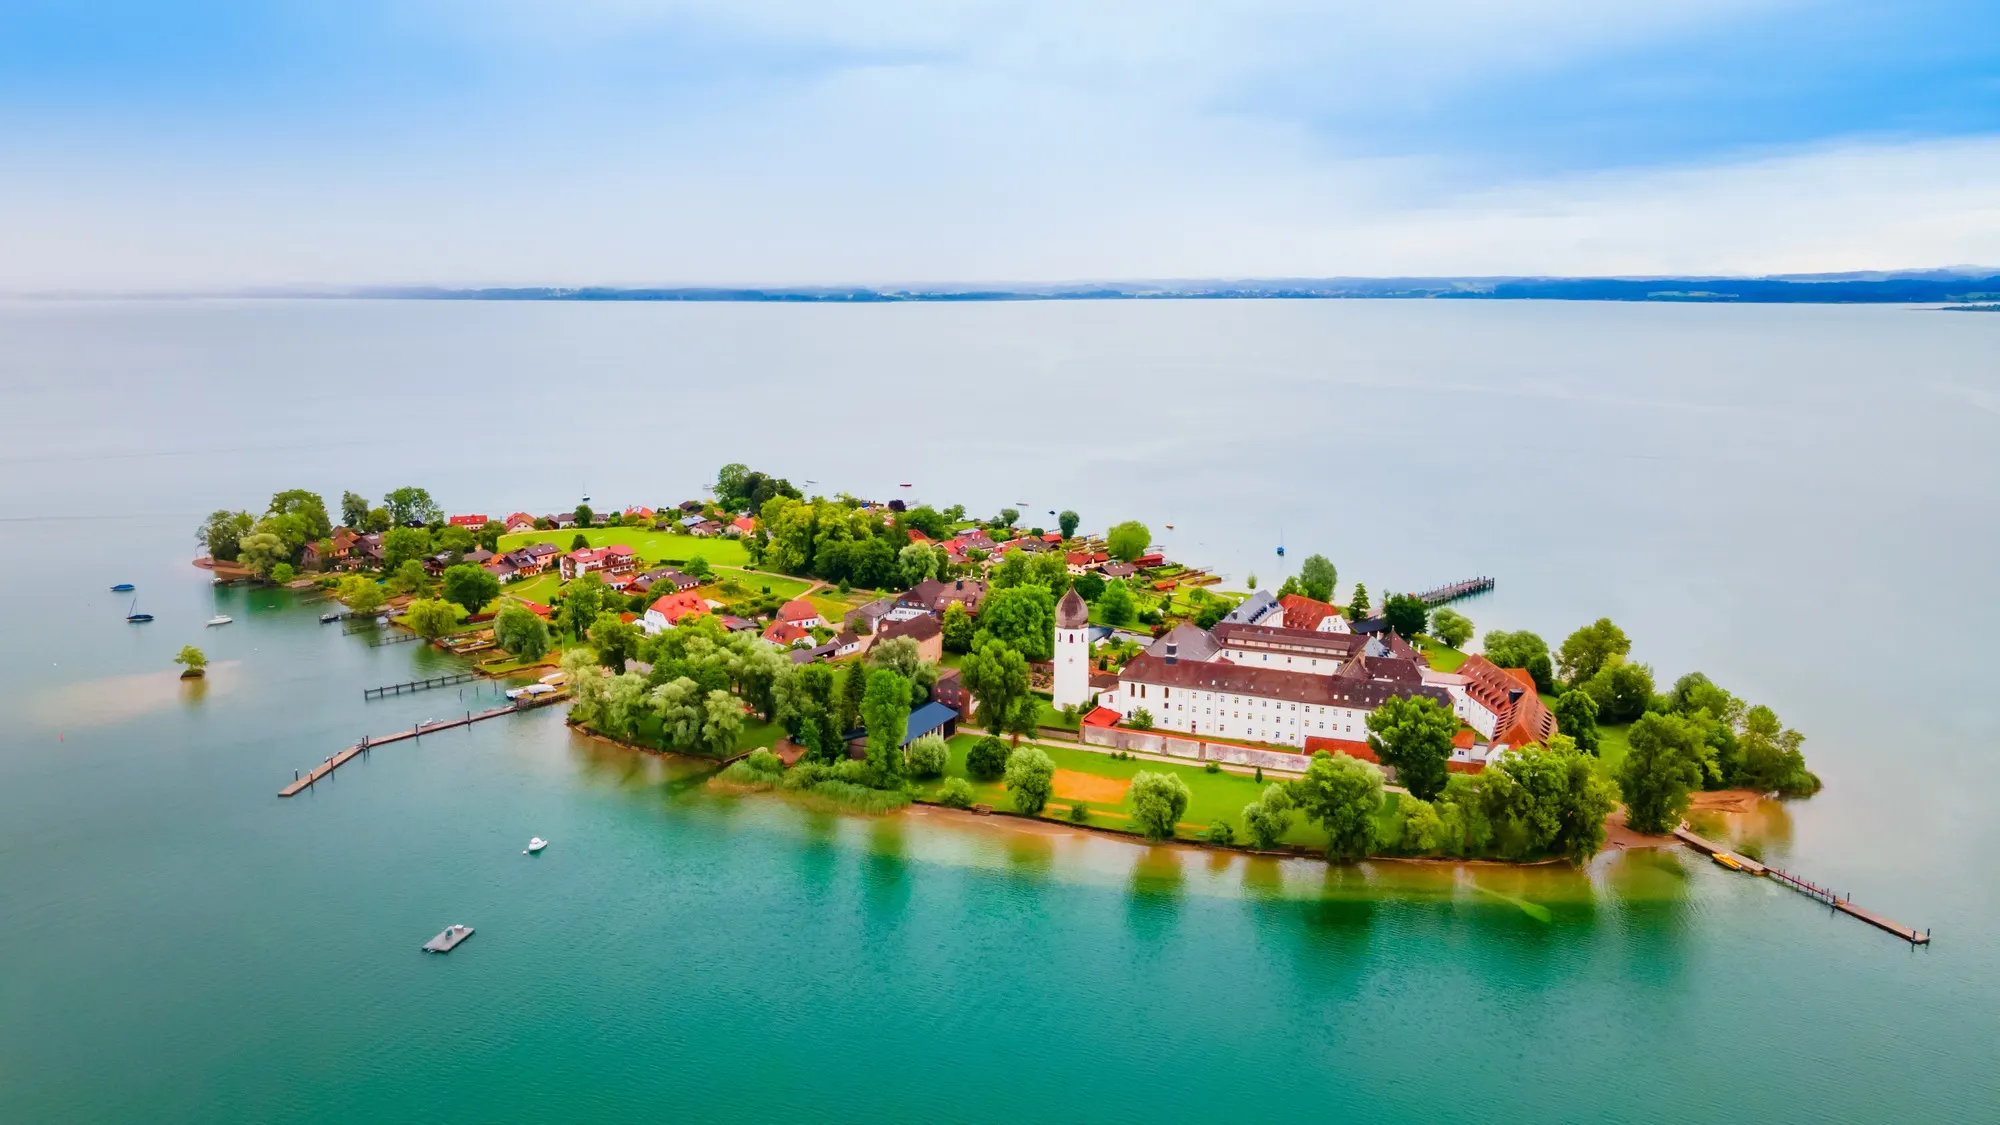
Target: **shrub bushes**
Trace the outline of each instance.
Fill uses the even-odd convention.
[[[962,778],[949,778],[943,785],[938,796],[939,803],[947,807],[961,809],[970,808],[974,801],[975,794],[969,782]]]
[[[948,749],[945,741],[939,734],[931,733],[920,737],[910,744],[906,751],[906,762],[908,771],[913,777],[924,778],[938,777],[944,773],[948,763]]]
[[[969,751],[966,763],[967,772],[974,778],[983,781],[998,780],[1005,772],[1009,752],[1006,743],[998,737],[989,735],[980,739]]]

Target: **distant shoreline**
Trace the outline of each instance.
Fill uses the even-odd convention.
[[[1887,304],[1949,306],[1955,311],[1994,311],[2000,298],[2000,266],[1955,269],[1754,277],[1686,276],[1648,277],[1465,277],[1198,279],[1072,283],[933,284],[902,286],[604,286],[560,287],[338,286],[310,285],[182,292],[66,293],[15,294],[18,299],[188,299],[211,298],[369,300],[863,304],[1169,300],[1528,300],[1726,304]]]

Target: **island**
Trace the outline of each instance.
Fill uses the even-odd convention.
[[[1691,807],[1817,792],[1798,732],[1694,670],[1664,686],[1612,620],[1583,623],[1553,647],[1533,631],[1479,631],[1457,604],[1494,586],[1484,577],[1375,598],[1358,582],[1342,597],[1334,561],[1315,552],[1273,590],[1167,556],[1144,523],[1128,519],[1089,533],[1074,510],[1036,521],[1009,507],[987,518],[901,499],[807,496],[785,479],[732,463],[695,499],[616,511],[446,515],[423,488],[397,488],[378,504],[346,492],[336,523],[321,497],[305,489],[277,493],[263,514],[218,510],[196,532],[216,581],[273,583],[323,592],[344,607],[321,618],[379,621],[465,658],[478,674],[560,685],[576,730],[642,750],[713,760],[712,786],[873,815],[921,804],[978,815],[1046,820],[1166,843],[1357,859],[1584,863],[1607,846],[1670,843]]]

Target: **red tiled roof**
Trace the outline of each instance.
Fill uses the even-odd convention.
[[[1345,753],[1354,758],[1374,762],[1379,760],[1369,743],[1365,741],[1306,736],[1304,750],[1309,755],[1323,749],[1331,754]]]
[[[738,530],[747,534],[754,531],[754,523],[748,516],[740,516],[732,521],[732,526]]]
[[[553,612],[549,606],[529,600],[522,599],[521,604],[539,617],[548,617]]]
[[[1338,612],[1332,604],[1296,594],[1287,594],[1278,599],[1284,611],[1284,627],[1305,630],[1315,630],[1328,617]]]
[[[449,518],[449,524],[455,526],[464,526],[475,527],[482,526],[488,521],[488,517],[482,514],[468,514],[466,515],[456,515]]]
[[[1456,671],[1465,678],[1467,695],[1496,716],[1496,741],[1514,745],[1544,742],[1557,732],[1556,718],[1541,701],[1534,687],[1532,676],[1522,669],[1505,669],[1494,664],[1484,656],[1476,654],[1467,658]]]
[[[709,612],[709,608],[705,600],[690,592],[676,592],[659,597],[649,607],[649,612],[658,612],[671,625],[676,624],[684,616]]]
[[[802,598],[794,598],[784,603],[777,612],[778,621],[790,623],[814,619],[823,619],[823,614],[808,601]]]
[[[1098,706],[1081,720],[1082,725],[1094,727],[1111,727],[1116,725],[1123,717],[1120,713],[1103,706]]]
[[[809,631],[792,623],[780,620],[772,623],[762,634],[764,640],[785,647],[789,647],[803,640],[809,640],[811,636]]]

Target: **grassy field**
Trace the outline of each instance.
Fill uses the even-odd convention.
[[[1182,837],[1196,836],[1216,820],[1227,821],[1243,839],[1242,807],[1260,797],[1263,787],[1251,777],[1226,771],[1210,774],[1201,766],[1112,758],[1096,751],[1042,745],[1058,769],[1055,794],[1043,816],[1053,820],[1065,820],[1072,803],[1081,798],[1090,811],[1090,823],[1104,827],[1130,830],[1129,808],[1123,792],[1133,776],[1142,771],[1177,774],[1188,784],[1192,798],[1180,827]],[[977,800],[1001,809],[1013,808],[1002,783],[973,781],[965,770],[965,755],[981,736],[961,733],[950,741],[950,763],[945,777],[963,777],[972,783]],[[1296,821],[1285,842],[1323,850],[1327,838],[1319,828]],[[923,799],[934,800],[943,778],[921,784],[917,789]]]
[[[1415,640],[1415,646],[1426,655],[1432,668],[1440,672],[1450,673],[1455,672],[1467,657],[1465,653],[1431,637],[1420,635]]]
[[[618,527],[591,529],[581,532],[592,547],[619,544],[631,545],[643,561],[649,564],[671,559],[685,560],[698,555],[717,566],[743,566],[749,562],[748,552],[741,541],[722,537],[700,538],[644,528]],[[502,536],[499,541],[502,552],[539,542],[553,543],[567,552],[578,532],[574,530],[555,531],[519,532]]]
[[[1599,759],[1605,776],[1615,776],[1629,751],[1628,732],[1631,724],[1600,725]]]
[[[733,577],[751,594],[761,593],[767,588],[772,595],[787,599],[794,598],[805,592],[812,584],[809,580],[737,567],[717,565],[714,569],[718,581]]]

